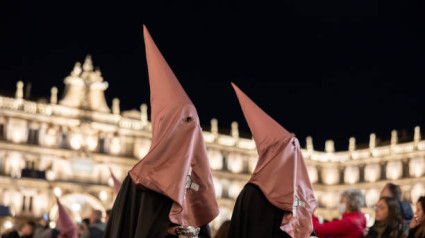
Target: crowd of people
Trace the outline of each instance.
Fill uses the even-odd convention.
[[[47,219],[43,218],[37,222],[31,221],[25,222],[19,230],[14,226],[4,232],[0,237],[3,238],[60,238],[60,227],[57,222],[57,227],[51,228],[49,224],[51,222]],[[82,221],[74,224],[77,238],[103,238],[106,226],[106,222],[108,221],[111,210],[107,210],[105,218],[103,219],[102,211],[93,209],[91,213],[90,217],[82,219]],[[101,221],[104,220],[105,222]]]
[[[319,238],[354,237],[379,238],[414,238],[425,237],[425,220],[423,214],[423,208],[425,204],[425,197],[420,197],[416,204],[416,211],[413,213],[412,209],[408,203],[401,201],[402,192],[399,186],[389,182],[382,190],[378,201],[375,206],[375,223],[369,228],[366,227],[366,216],[360,211],[364,204],[364,197],[360,190],[347,190],[342,193],[338,209],[343,218],[327,222],[322,223],[315,217],[313,217],[314,230]]]
[[[365,204],[363,195],[360,190],[355,189],[344,191],[341,195],[340,201],[337,206],[338,210],[342,217],[331,221],[325,221],[321,223],[317,217],[313,216],[313,220],[314,234],[320,238],[362,237],[369,238],[425,238],[425,219],[423,207],[425,209],[425,196],[421,196],[416,203],[416,211],[414,212],[408,203],[401,201],[402,192],[399,186],[389,182],[382,190],[378,201],[375,207],[375,221],[372,227],[366,227],[366,216],[361,211]],[[58,229],[51,229],[45,219],[41,219],[38,224],[32,221],[24,223],[19,231],[14,228],[9,229],[6,233],[2,234],[1,238],[53,238],[58,237],[59,233]],[[78,232],[78,238],[103,238],[105,229],[112,210],[106,212],[105,222],[102,222],[102,212],[98,210],[92,210],[91,216],[83,220],[75,225]],[[215,238],[225,238],[229,237],[230,220],[224,222],[216,232]]]

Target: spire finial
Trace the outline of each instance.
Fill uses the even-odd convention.
[[[369,146],[370,149],[374,149],[376,146],[376,137],[375,133],[371,133],[370,135]]]
[[[81,67],[81,63],[80,62],[76,62],[74,67],[71,73],[71,76],[75,77],[79,77],[82,71]]]
[[[211,119],[211,133],[216,136],[218,135],[218,120],[216,118],[212,118],[214,119]]]
[[[120,100],[118,98],[114,98],[112,104],[112,110],[113,114],[119,115],[120,113]]]
[[[55,86],[51,88],[51,92],[50,103],[53,104],[57,104],[57,95],[58,91],[57,86],[56,88]]]
[[[16,91],[15,96],[17,99],[22,99],[23,97],[23,91],[24,83],[22,81],[18,81],[16,85],[17,87]]]
[[[238,139],[239,137],[238,123],[235,121],[231,123],[231,134],[233,138]]]
[[[393,146],[397,144],[398,142],[398,135],[397,130],[392,130],[391,135],[391,145]]]
[[[141,121],[143,126],[146,126],[148,123],[148,108],[147,104],[145,104],[143,103],[140,108],[141,110]]]
[[[92,59],[91,55],[87,55],[85,59],[85,61],[83,65],[83,69],[85,72],[89,72],[93,71],[93,66]]]
[[[312,137],[311,136],[307,136],[306,141],[306,148],[308,151],[312,151],[314,150],[313,141]]]
[[[327,140],[325,143],[325,151],[329,153],[333,153],[335,150],[334,141],[332,140]]]
[[[355,150],[356,146],[356,141],[355,137],[350,137],[349,140],[349,151],[352,152]]]
[[[414,130],[414,142],[417,143],[421,140],[421,136],[420,127],[418,126],[416,126]]]

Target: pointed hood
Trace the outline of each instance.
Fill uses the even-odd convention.
[[[193,106],[193,104],[180,84],[177,78],[169,66],[154,42],[146,26],[143,26],[143,32],[144,36],[146,57],[147,62],[151,97],[151,115],[152,127],[156,127],[156,125],[162,112],[167,108],[173,108],[173,107],[187,104]],[[157,135],[153,135],[152,145]]]
[[[281,126],[261,109],[244,93],[238,88],[235,84],[231,83],[235,91],[239,101],[245,117],[251,131],[256,144],[258,153],[261,154],[261,150],[262,151],[278,141],[285,140],[293,136],[286,129]]]
[[[259,157],[256,167],[249,182],[257,185],[262,191],[270,203],[283,210],[292,212],[292,216],[284,216],[281,225],[281,229],[293,237],[309,237],[313,229],[311,217],[316,207],[316,202],[308,175],[304,160],[302,156],[298,140],[290,133],[262,110],[246,95],[234,84],[232,83],[247,122],[249,126],[256,144]]]
[[[121,187],[121,182],[116,178],[111,169],[112,168],[109,168],[110,174],[113,181],[114,190],[115,194],[118,194]]]
[[[199,227],[212,221],[218,214],[218,207],[215,197],[215,192],[205,145],[202,134],[196,109],[153,41],[145,26],[144,35],[151,93],[152,125],[152,143],[148,154],[129,171],[130,175],[136,186],[149,189],[165,195],[174,201],[169,216],[171,222],[182,225]]]
[[[55,199],[57,199],[58,211],[58,222],[60,230],[60,234],[57,236],[60,238],[77,238],[77,233],[76,228],[72,220],[67,212],[60,202],[58,198]]]

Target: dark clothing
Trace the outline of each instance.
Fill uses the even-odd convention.
[[[230,238],[277,238],[290,237],[289,235],[280,229],[281,222],[285,212],[271,204],[257,185],[247,183],[239,195],[236,202],[232,216],[228,236]]]
[[[34,238],[55,238],[57,237],[59,233],[58,230],[52,229],[50,229],[47,225],[46,227],[38,226],[37,226],[34,232],[33,237]]]
[[[411,204],[409,204],[405,202],[400,202],[400,208],[402,213],[403,221],[403,230],[407,233],[408,229],[409,231],[411,219],[414,217],[414,214],[412,209],[410,205]]]
[[[366,238],[398,238],[402,237],[403,233],[403,231],[401,228],[397,230],[394,230],[387,226],[376,225],[375,223],[375,225],[371,227],[368,233],[365,237]]]
[[[20,238],[19,233],[16,231],[11,231],[11,232],[3,234],[2,235],[1,237],[6,238]]]
[[[83,238],[103,238],[104,236],[104,235],[106,224],[101,222],[97,222],[99,223],[90,224],[88,231],[81,236]]]
[[[123,183],[115,201],[105,232],[105,238],[150,238],[173,237],[168,235],[167,232],[168,228],[171,224],[169,219],[169,215],[173,201],[166,196],[150,190],[142,190],[137,188],[128,174]],[[198,237],[207,238],[211,238],[208,224],[201,227],[200,236]]]
[[[408,237],[406,238],[415,238],[415,235],[419,228],[419,226],[417,226],[415,227],[410,229],[409,232]],[[421,235],[423,236],[419,236],[419,238],[425,238],[425,235]]]
[[[410,225],[410,222],[413,217],[414,217],[414,213],[410,205],[411,204],[409,204],[405,202],[400,202],[400,206],[402,214],[404,220],[408,221]]]

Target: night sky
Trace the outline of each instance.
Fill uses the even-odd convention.
[[[92,54],[94,65],[100,67],[103,77],[110,84],[106,94],[109,106],[114,96],[121,100],[121,110],[138,109],[141,103],[149,103],[149,91],[142,30],[145,23],[156,43],[197,108],[204,129],[208,131],[210,118],[217,118],[223,133],[228,133],[231,121],[238,120],[242,136],[249,132],[230,82],[234,82],[268,113],[305,143],[305,136],[312,135],[315,149],[323,149],[325,140],[334,138],[337,150],[347,150],[349,136],[356,136],[358,144],[367,144],[370,133],[375,132],[382,141],[389,140],[392,129],[397,129],[403,140],[412,140],[414,126],[419,125],[425,130],[425,1],[407,0],[294,0],[262,1],[152,0],[135,3],[120,1],[114,3],[67,1],[44,2],[38,1],[2,1],[0,8],[0,94],[13,95],[18,80],[32,83],[31,98],[49,97],[51,86],[58,86],[60,95],[63,91],[63,80],[71,71],[76,61],[83,61],[86,54]]]

